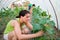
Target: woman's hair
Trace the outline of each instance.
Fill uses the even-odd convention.
[[[19,16],[15,17],[18,18],[20,18],[22,15],[23,17],[27,14],[30,14],[30,12],[26,10],[23,10],[19,12]]]

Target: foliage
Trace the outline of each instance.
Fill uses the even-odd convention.
[[[55,34],[55,32],[54,28],[55,24],[53,20],[50,20],[50,15],[48,15],[47,16],[46,11],[42,11],[40,7],[35,7],[33,10],[32,16],[33,14],[32,18],[32,22],[31,22],[33,26],[33,30],[32,33],[35,33],[41,30],[45,31],[44,32],[44,35],[41,37],[34,38],[34,40],[44,40],[47,39],[45,40],[49,39],[53,40],[55,38],[53,38]],[[47,34],[47,35],[46,36],[46,34]]]
[[[6,25],[8,22],[9,21],[12,19],[13,19],[18,15],[19,11],[23,10],[23,8],[21,7],[15,7],[14,9],[6,8],[1,9],[0,12],[0,33],[3,33],[4,29],[5,29]]]

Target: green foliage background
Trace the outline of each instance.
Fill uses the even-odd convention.
[[[53,20],[50,20],[51,16],[52,15],[47,15],[46,11],[41,10],[41,8],[40,7],[36,7],[33,9],[32,18],[32,22],[31,22],[33,26],[33,30],[32,33],[35,33],[41,30],[45,31],[44,32],[44,35],[41,37],[34,38],[34,40],[55,40],[55,36],[54,36],[56,32],[55,31],[54,26],[55,28],[55,24]]]
[[[19,11],[23,10],[23,8],[21,7],[15,7],[14,9],[6,8],[1,9],[0,12],[0,33],[4,33],[3,32],[8,22],[12,19],[16,18],[17,14],[18,16]]]

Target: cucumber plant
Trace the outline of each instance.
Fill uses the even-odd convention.
[[[44,31],[44,35],[41,37],[34,38],[34,40],[54,40],[55,38],[54,39],[55,32],[54,28],[55,26],[55,22],[54,21],[49,18],[51,18],[49,14],[48,16],[45,10],[44,12],[40,7],[34,7],[33,10],[32,16],[33,14],[32,18],[32,22],[31,22],[33,26],[32,34],[33,33],[35,33],[41,30],[42,30]]]

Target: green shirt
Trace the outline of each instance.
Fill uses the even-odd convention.
[[[4,32],[4,34],[8,34],[8,33],[13,31],[14,29],[14,28],[11,24],[12,21],[8,22],[8,23]],[[19,18],[17,18],[17,19],[19,23]]]
[[[30,6],[32,7],[32,4],[27,5]]]

